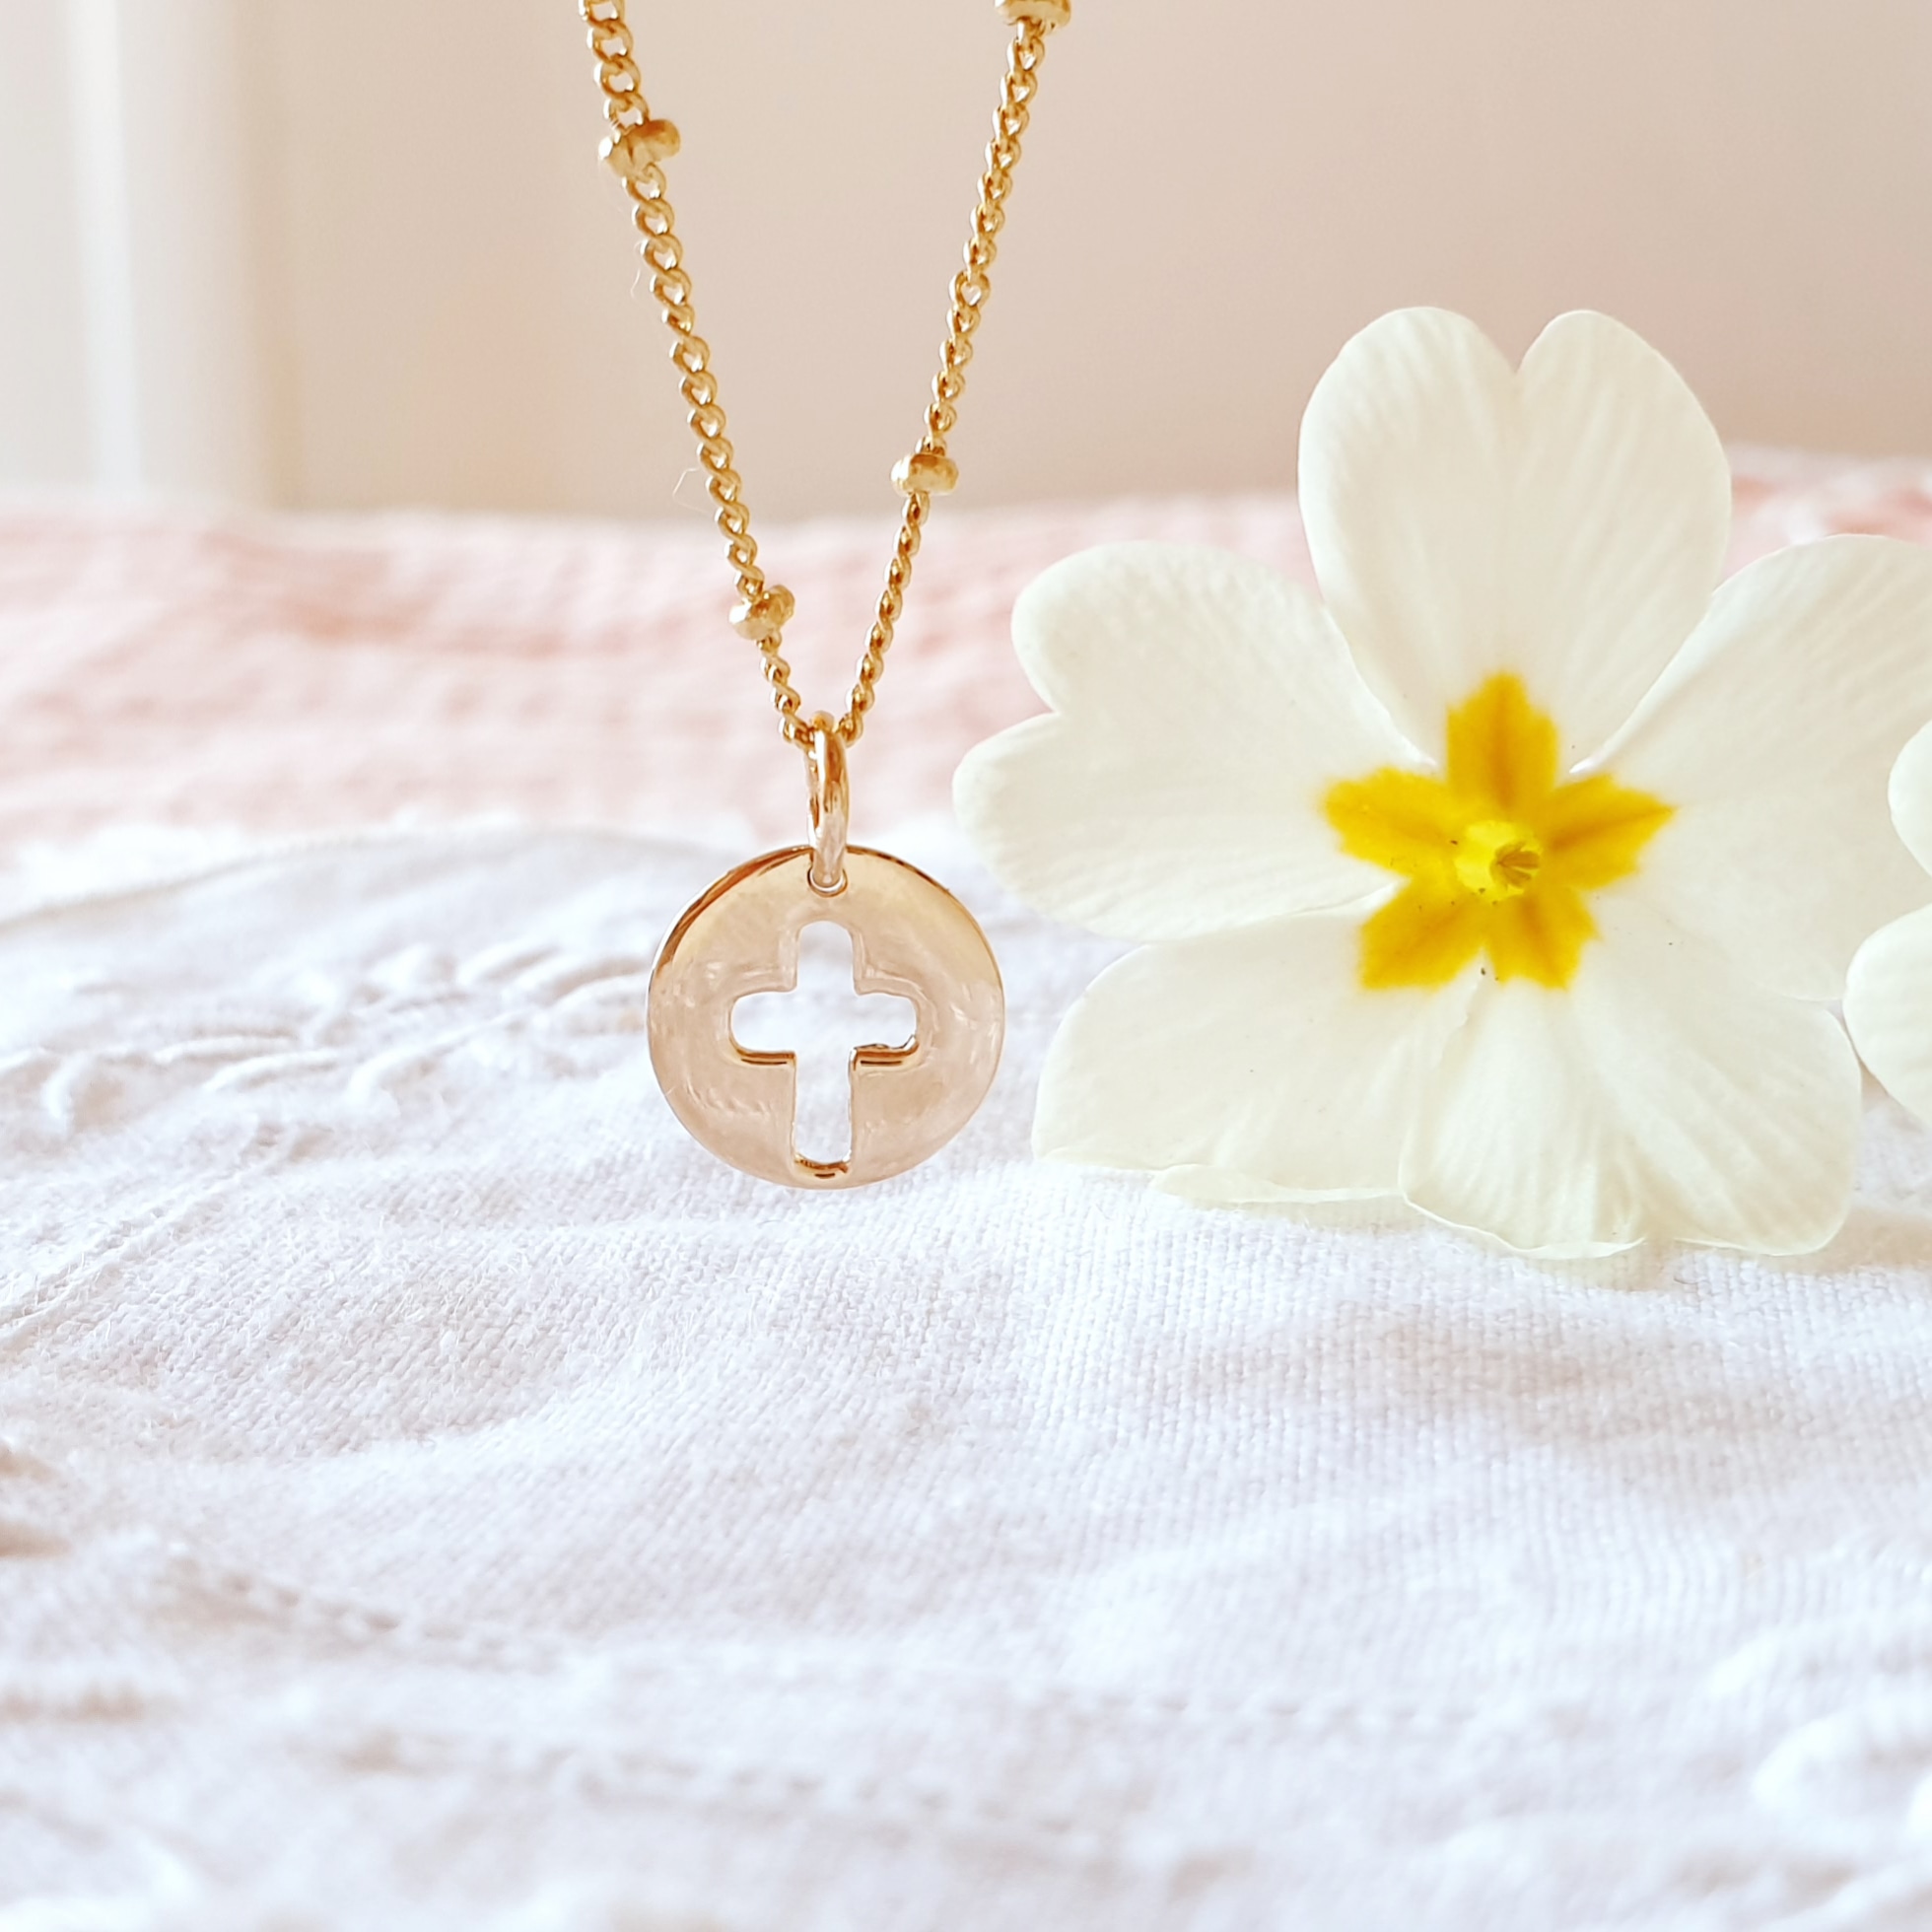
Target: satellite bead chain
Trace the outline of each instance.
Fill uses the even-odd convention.
[[[732,628],[757,647],[786,741],[809,754],[823,742],[823,725],[806,715],[783,651],[783,631],[796,609],[791,590],[767,579],[758,553],[707,342],[697,333],[692,290],[661,165],[680,151],[676,125],[650,113],[621,0],[580,0],[609,127],[601,152],[627,190],[654,295],[673,337],[671,351],[719,528],[724,534],[739,596],[729,615]],[[932,499],[955,488],[959,469],[947,453],[982,314],[1048,37],[1070,20],[1071,0],[997,0],[998,9],[1014,30],[962,266],[952,279],[946,332],[919,446],[892,472],[904,502],[891,558],[845,712],[831,727],[844,748],[859,741],[884,672]]]

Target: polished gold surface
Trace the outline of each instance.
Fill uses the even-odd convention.
[[[977,1110],[997,1071],[1003,1040],[1003,994],[997,963],[978,925],[950,894],[912,865],[862,847],[845,852],[839,892],[824,894],[810,882],[814,852],[804,846],[756,858],[719,881],[685,913],[665,942],[652,977],[649,1015],[650,1050],[661,1088],[685,1129],[712,1152],[757,1178],[804,1189],[841,1189],[880,1181],[921,1163],[951,1139]],[[855,992],[899,996],[915,1006],[915,1034],[910,1044],[862,1046],[850,1056],[852,1152],[837,1163],[807,1160],[796,1152],[797,1063],[794,1054],[747,1051],[732,1034],[732,1009],[748,995],[791,991],[796,984],[800,933],[810,925],[829,920],[852,935]]]
[[[647,168],[677,155],[681,147],[681,135],[673,123],[658,118],[613,129],[601,145],[601,156],[621,177],[628,180],[641,178]]]
[[[901,460],[894,466],[892,477],[896,488],[905,496],[921,494],[935,495],[948,494],[957,487],[960,472],[951,458],[932,449],[923,449]]]
[[[850,809],[850,795],[846,749],[829,715],[821,713],[815,718],[808,761],[812,862],[807,873],[810,885],[823,896],[844,891]]]
[[[621,0],[580,0],[610,128],[603,152],[623,180],[656,298],[673,337],[672,354],[715,513],[738,586],[733,627],[758,647],[786,741],[806,750],[812,730],[782,648],[790,600],[767,587],[707,343],[696,331],[693,291],[659,161],[677,153],[678,135],[670,123],[651,116]],[[951,282],[946,331],[921,443],[900,485],[905,501],[886,576],[838,732],[845,745],[857,743],[872,706],[902,610],[932,495],[951,487],[958,473],[946,453],[984,308],[1048,35],[1070,17],[1067,0],[1001,0],[1013,34],[962,266]]]
[[[732,606],[729,615],[730,626],[742,637],[756,644],[780,636],[795,611],[795,600],[793,592],[784,585],[772,584],[755,598],[741,600]]]

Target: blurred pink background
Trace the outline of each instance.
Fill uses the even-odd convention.
[[[1375,1],[1343,7],[1229,0],[1083,0],[1052,56],[960,439],[965,504],[1288,485],[1300,405],[1335,347],[1380,310],[1420,301],[1462,308],[1516,352],[1552,313],[1582,304],[1616,311],[1680,363],[1729,438],[1871,453],[1932,450],[1931,12],[1920,0]],[[0,0],[0,483],[148,487],[307,509],[429,505],[574,514],[675,515],[690,455],[614,185],[596,165],[597,102],[574,4],[547,0]],[[742,0],[731,6],[634,0],[649,96],[685,133],[671,177],[753,507],[774,517],[890,506],[888,470],[915,435],[996,82],[1003,32],[989,0]]]

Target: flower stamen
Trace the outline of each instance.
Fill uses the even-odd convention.
[[[1472,822],[1460,836],[1449,841],[1454,850],[1453,867],[1459,880],[1477,899],[1492,904],[1522,895],[1533,885],[1544,861],[1544,845],[1528,828],[1507,819],[1484,819]]]
[[[1597,931],[1586,896],[1635,871],[1644,847],[1672,815],[1668,803],[1619,786],[1605,774],[1566,780],[1559,770],[1557,730],[1513,675],[1499,673],[1449,714],[1445,769],[1437,776],[1390,768],[1329,789],[1324,807],[1346,852],[1404,877],[1406,886],[1364,923],[1360,974],[1366,988],[1446,986],[1484,954],[1496,980],[1526,979],[1556,990],[1568,985]]]

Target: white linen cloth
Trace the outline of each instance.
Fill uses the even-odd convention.
[[[650,953],[669,919],[732,855],[588,833],[503,829],[316,843],[17,916],[0,928],[0,1927],[6,1932],[980,1932],[980,1928],[1902,1928],[1932,1925],[1932,1138],[1875,1097],[1859,1205],[1831,1251],[1799,1263],[1666,1250],[1567,1268],[1513,1259],[1403,1216],[1212,1214],[1123,1180],[1033,1164],[1026,1130],[1044,1042],[1108,950],[1010,908],[941,851],[1002,957],[1012,1008],[1007,1061],[985,1114],[930,1167],[853,1196],[791,1195],[736,1177],[680,1136],[653,1082],[640,1020]]]

